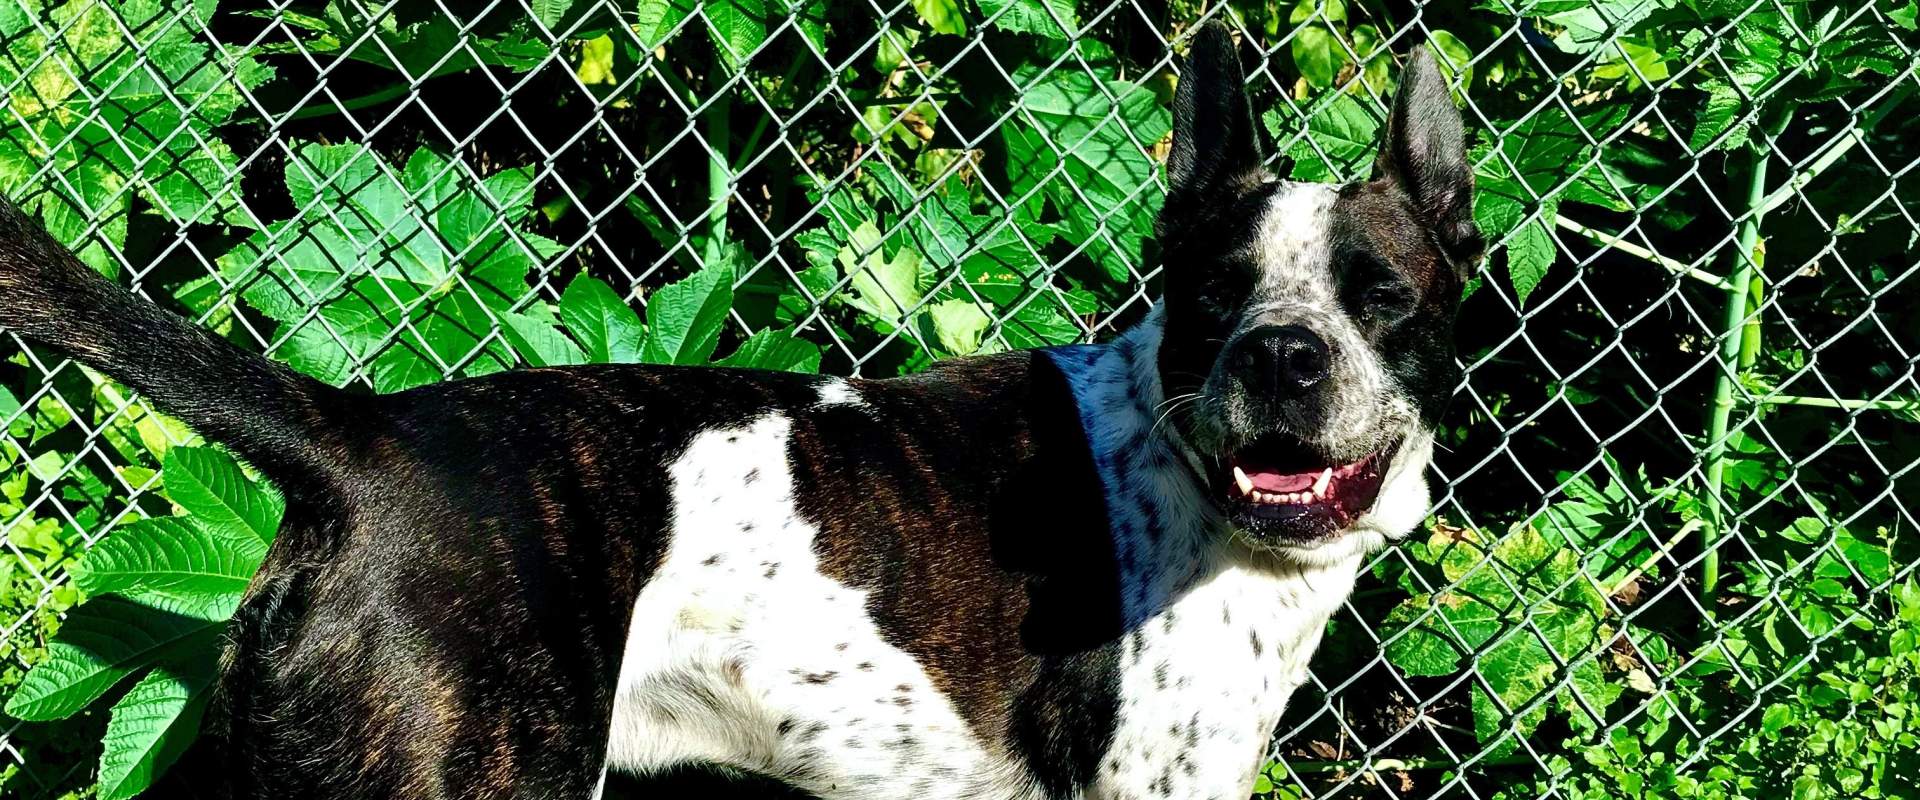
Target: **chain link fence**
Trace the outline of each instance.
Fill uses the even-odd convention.
[[[1916,20],[1913,0],[1315,0],[1219,3],[1154,0],[423,0],[242,3],[238,0],[0,0],[0,187],[103,271],[234,339],[332,383],[388,391],[521,365],[615,360],[747,365],[878,377],[913,372],[934,358],[1103,338],[1142,314],[1157,292],[1150,221],[1160,199],[1177,57],[1197,21],[1225,19],[1239,30],[1273,171],[1301,181],[1365,177],[1399,55],[1425,45],[1441,55],[1473,132],[1478,220],[1494,247],[1469,290],[1459,334],[1466,373],[1441,436],[1435,509],[1405,545],[1375,556],[1291,706],[1254,792],[1280,797],[1902,796],[1920,786],[1920,658],[1914,510],[1920,450],[1916,268]],[[164,477],[195,438],[96,374],[0,334],[0,690],[17,692],[32,664],[60,658],[61,624],[80,618],[88,548],[142,520],[194,509]],[[12,706],[0,722],[0,793],[10,797],[128,796],[183,734],[134,723],[136,694],[110,687],[165,655],[146,652],[91,664],[107,682],[64,715]]]

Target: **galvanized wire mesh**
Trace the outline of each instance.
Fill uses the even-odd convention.
[[[1711,771],[1777,704],[1863,634],[1895,626],[1913,569],[1911,488],[1920,459],[1914,369],[1915,128],[1901,115],[1916,84],[1913,3],[1652,0],[1191,4],[1122,0],[614,2],[601,0],[267,3],[0,0],[0,185],[99,268],[236,339],[330,381],[388,390],[524,364],[590,359],[709,360],[772,328],[807,345],[778,366],[874,376],[914,371],[932,357],[1103,337],[1141,314],[1158,285],[1147,223],[1159,201],[1174,57],[1197,21],[1224,18],[1241,30],[1275,172],[1309,180],[1364,178],[1397,52],[1433,45],[1445,59],[1477,141],[1478,217],[1493,241],[1462,320],[1463,383],[1443,438],[1431,524],[1374,560],[1279,732],[1260,789],[1281,796],[1604,796],[1637,757],[1708,783],[1740,781]],[[0,373],[5,688],[16,684],[72,604],[71,560],[124,521],[161,513],[156,453],[191,436],[90,372],[8,336]],[[582,339],[563,301],[579,275],[600,279],[659,328],[704,269],[725,269],[727,319],[709,347],[653,351]],[[4,721],[5,792],[55,797],[90,783],[99,715],[55,727]]]

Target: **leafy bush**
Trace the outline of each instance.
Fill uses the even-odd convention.
[[[1428,45],[1442,57],[1473,129],[1478,221],[1494,248],[1472,284],[1459,333],[1469,377],[1445,423],[1441,502],[1425,530],[1381,557],[1328,639],[1255,791],[1285,798],[1389,790],[1400,796],[1897,796],[1913,786],[1920,616],[1910,506],[1920,454],[1915,302],[1916,6],[1912,0],[1316,0],[1138,3],[1128,0],[915,0],[887,9],[810,0],[552,0],[500,5],[305,0],[264,8],[230,0],[28,0],[0,6],[0,185],[97,267],[233,339],[331,383],[384,392],[524,365],[656,361],[892,376],[946,357],[1098,338],[1138,318],[1158,289],[1152,232],[1175,79],[1168,50],[1200,16],[1231,19],[1261,45],[1250,71],[1275,173],[1298,180],[1343,181],[1369,171],[1397,52]],[[203,703],[211,644],[276,527],[278,500],[230,460],[92,373],[10,340],[0,354],[0,610],[8,750],[0,795],[120,798],[138,793],[188,742]]]

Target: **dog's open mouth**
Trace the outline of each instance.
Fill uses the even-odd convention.
[[[1357,518],[1372,508],[1382,485],[1385,472],[1399,446],[1398,440],[1357,460],[1334,464],[1291,436],[1265,435],[1230,453],[1225,460],[1224,491],[1230,512],[1268,522],[1262,529],[1279,522],[1283,530],[1255,532],[1283,533],[1303,538],[1317,538],[1343,531]]]

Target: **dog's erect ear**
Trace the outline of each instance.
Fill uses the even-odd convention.
[[[1244,76],[1235,44],[1225,23],[1215,22],[1203,26],[1195,35],[1188,58],[1179,77],[1174,104],[1174,132],[1168,166],[1169,183],[1174,193],[1207,193],[1232,188],[1249,179],[1261,165],[1252,116],[1244,88]]]
[[[1422,223],[1430,228],[1456,269],[1464,273],[1480,254],[1481,238],[1472,218],[1473,175],[1467,158],[1463,120],[1451,99],[1447,82],[1432,54],[1424,46],[1416,48],[1404,69],[1395,95],[1375,175],[1396,181],[1412,200]]]

